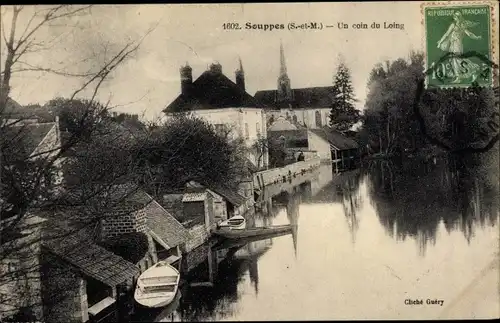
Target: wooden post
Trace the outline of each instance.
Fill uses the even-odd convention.
[[[338,158],[337,149],[334,149],[335,161],[335,165],[336,173],[338,173]]]
[[[340,151],[341,159],[342,166],[342,170],[346,169],[345,168],[344,159],[344,152],[346,151]]]

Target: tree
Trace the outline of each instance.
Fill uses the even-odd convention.
[[[332,106],[330,114],[330,126],[339,131],[348,131],[353,125],[359,121],[360,115],[359,111],[355,108],[354,104],[356,101],[354,96],[354,92],[349,69],[341,59],[334,79],[334,83],[331,95],[332,99]]]
[[[269,145],[268,138],[259,137],[252,145],[252,149],[255,153],[257,162],[257,168],[259,169],[264,166],[264,159],[269,150]]]
[[[285,139],[276,138],[270,137],[267,142],[268,147],[269,161],[269,165],[271,168],[278,167],[283,167],[289,163],[287,150],[286,149],[286,143]],[[292,162],[296,162],[293,159]]]
[[[490,136],[484,136],[485,128],[489,117],[495,114],[495,102],[493,90],[473,86],[467,89],[427,89],[419,93],[419,83],[424,77],[424,57],[422,52],[412,52],[407,60],[401,58],[391,62],[387,61],[376,65],[371,72],[368,84],[368,91],[365,114],[363,118],[363,136],[368,144],[369,152],[373,153],[377,152],[389,156],[396,154],[406,154],[418,151],[427,154],[426,150],[434,150],[438,147],[451,151],[476,145],[483,146]],[[414,104],[418,98],[417,113]]]
[[[149,188],[150,192],[155,196],[159,196],[166,190],[183,188],[186,182],[194,180],[204,185],[217,185],[237,187],[241,179],[245,174],[245,155],[246,149],[240,139],[234,139],[230,130],[218,131],[206,120],[193,116],[180,114],[170,118],[165,124],[152,128],[147,136],[143,137],[138,146],[135,157],[139,162],[141,178],[141,183]]]
[[[62,209],[70,207],[72,212],[68,220],[79,225],[69,227],[69,231],[75,232],[87,227],[93,227],[136,189],[132,188],[123,193],[121,197],[110,202],[110,189],[123,179],[122,173],[131,169],[131,165],[119,165],[123,170],[118,177],[113,173],[100,172],[96,175],[88,167],[89,163],[82,161],[95,160],[116,165],[116,157],[105,160],[89,152],[102,152],[95,148],[74,159],[75,163],[87,166],[85,176],[80,176],[88,190],[73,186],[63,187],[61,183],[51,180],[54,170],[60,170],[66,153],[76,146],[99,142],[94,136],[102,120],[96,117],[110,108],[109,104],[96,104],[95,99],[101,86],[123,62],[136,52],[144,38],[119,44],[110,42],[101,44],[106,54],[101,57],[94,52],[83,60],[91,67],[85,71],[75,71],[68,67],[59,68],[39,65],[36,57],[43,51],[51,51],[58,40],[64,39],[71,26],[58,29],[61,25],[78,22],[80,18],[89,13],[90,6],[57,5],[53,6],[1,6],[2,38],[1,47],[2,67],[0,78],[0,234],[2,239],[0,246],[0,263],[2,267],[0,274],[1,293],[0,298],[0,320],[17,313],[24,312],[28,309],[36,314],[37,320],[43,320],[38,309],[41,305],[39,299],[29,297],[29,277],[36,277],[40,270],[38,254],[32,250],[35,245],[38,252],[42,238],[29,232],[36,224],[30,224],[31,215],[42,213],[50,218]],[[30,128],[22,117],[11,120],[9,108],[12,76],[18,73],[34,73],[42,76],[48,73],[81,80],[81,86],[72,93],[68,101],[60,101],[61,105],[78,104],[79,115],[63,116],[71,130],[70,136],[61,143],[34,152],[27,144],[30,138]],[[5,270],[4,261],[16,260],[31,265]],[[18,282],[22,288],[5,292],[4,287]],[[44,38],[39,31],[50,30],[49,34],[54,38]],[[75,101],[76,96],[87,94],[88,100]],[[43,238],[49,239],[61,237],[54,233]],[[114,142],[109,136],[107,145],[112,146]],[[79,49],[83,50],[86,45],[81,43]],[[96,177],[106,174],[98,182]]]

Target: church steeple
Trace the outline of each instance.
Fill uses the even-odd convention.
[[[244,72],[242,64],[241,58],[239,58],[239,69],[235,71],[235,75],[236,85],[243,91],[245,91],[245,83]]]
[[[291,88],[290,80],[287,74],[287,71],[285,58],[284,51],[282,43],[280,43],[280,74],[278,78],[277,85],[277,102],[282,103],[286,103],[290,104],[293,100],[293,96]]]
[[[284,51],[282,43],[280,43],[280,75],[287,75],[286,63],[285,58]]]

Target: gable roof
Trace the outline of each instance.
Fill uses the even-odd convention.
[[[220,186],[216,186],[218,187],[209,187],[209,189],[225,198],[228,201],[236,207],[238,207],[246,203],[246,198],[233,190],[232,189]]]
[[[337,131],[330,128],[322,128],[320,129],[308,129],[312,132],[327,141],[336,148],[342,150],[351,149],[355,149],[359,147],[358,143],[352,139],[347,137],[341,133]]]
[[[171,113],[187,111],[195,109],[239,108],[240,107],[261,107],[259,103],[249,94],[241,89],[232,81],[223,74],[219,72],[205,71],[197,80],[192,83],[188,94],[181,94],[162,111],[165,113]]]
[[[70,230],[60,226],[54,221],[46,221],[45,231],[49,231],[49,234],[44,234],[45,238],[42,244],[45,248],[77,268],[80,272],[101,282],[109,286],[115,286],[138,275],[140,271],[138,267],[117,255],[94,243],[90,235],[88,230]],[[52,233],[52,238],[46,238]]]
[[[11,119],[24,119],[22,120],[31,119],[42,119],[46,121],[54,121],[55,118],[51,111],[46,107],[38,105],[33,105],[23,106],[11,98],[8,98],[5,110],[0,110],[0,118]]]
[[[294,130],[297,130],[299,127],[293,123],[293,121],[287,119],[281,116],[280,116],[271,124],[267,127],[268,134],[271,131]]]
[[[315,87],[292,89],[293,97],[293,101],[290,103],[292,108],[298,109],[303,108],[329,108],[332,102],[331,97],[333,89],[333,86],[327,86],[323,87]],[[277,90],[263,90],[255,92],[254,99],[269,109],[278,108],[289,108],[288,103],[279,103],[276,101],[277,95]]]
[[[99,185],[97,184],[90,188],[79,186],[72,188],[63,197],[60,201],[61,204],[68,204],[74,207],[81,206],[83,196],[86,202],[93,201],[99,202],[105,201],[109,210],[116,214],[134,212],[144,208],[152,201],[152,197],[139,187],[137,185],[128,183],[109,185],[103,183]]]
[[[187,241],[190,237],[189,233],[182,224],[177,221],[173,216],[158,203],[154,199],[153,202],[148,205],[146,209],[146,218],[147,216],[146,225],[149,232],[153,238],[155,240],[164,247],[168,247],[167,249],[177,246]]]
[[[268,133],[268,137],[273,140],[281,140],[282,136],[283,136],[286,142],[295,141],[308,140],[307,129],[303,128],[305,129],[282,130],[277,130],[269,131]]]
[[[20,153],[19,157],[26,158],[30,156],[40,144],[49,132],[55,127],[56,123],[50,122],[52,123],[36,123],[19,125],[7,126],[5,130],[6,139],[11,142],[8,146],[13,149],[12,153],[16,154]]]

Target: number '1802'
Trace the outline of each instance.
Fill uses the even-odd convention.
[[[242,28],[240,26],[239,23],[224,23],[222,26],[224,30],[238,30]]]

